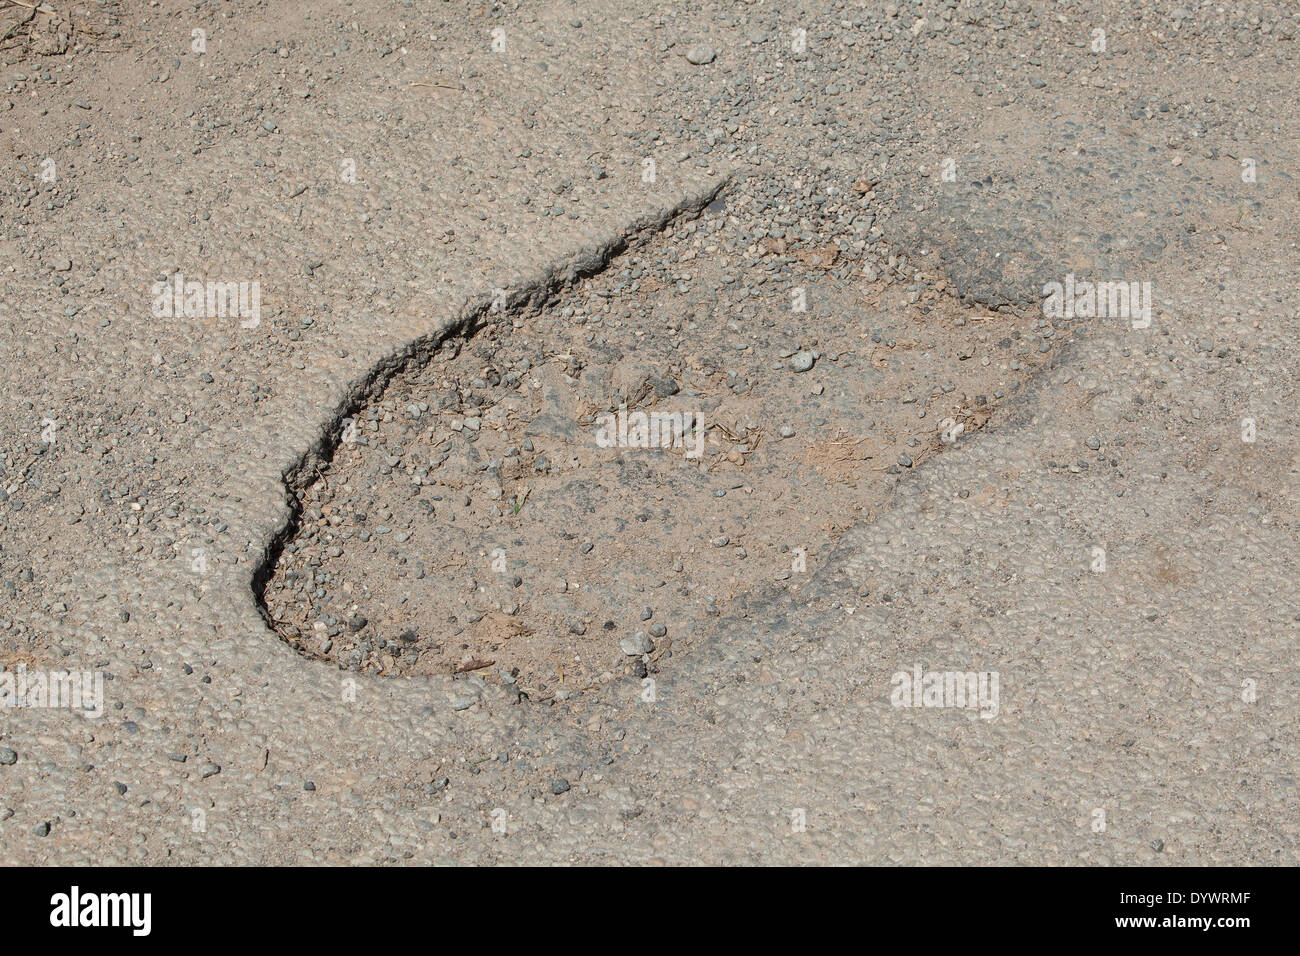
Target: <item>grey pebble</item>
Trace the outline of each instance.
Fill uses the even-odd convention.
[[[716,58],[716,54],[712,46],[706,43],[696,43],[688,47],[685,54],[687,61],[695,65],[704,65],[710,63]]]
[[[620,648],[627,656],[638,656],[653,652],[655,644],[645,632],[639,631],[632,635],[624,638],[620,642]]]
[[[800,351],[790,359],[789,366],[793,372],[800,373],[805,372],[813,368],[815,361],[813,354],[807,351]]]

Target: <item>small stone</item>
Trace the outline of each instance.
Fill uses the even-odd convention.
[[[17,752],[9,748],[0,748],[0,765],[11,765],[15,764],[18,758]]]
[[[563,778],[553,778],[550,782],[550,788],[553,795],[560,795],[570,790],[570,784],[568,780]]]
[[[653,377],[648,381],[658,398],[666,398],[680,393],[680,387],[676,381],[669,377]]]
[[[1091,436],[1086,439],[1086,446],[1093,450],[1099,450],[1100,444],[1100,440],[1098,436]]]
[[[813,368],[815,360],[811,352],[805,351],[800,351],[791,358],[789,365],[790,369],[797,373],[805,372]]]
[[[716,58],[716,54],[712,46],[706,43],[696,43],[688,47],[685,54],[687,61],[695,65],[704,65],[712,62]]]
[[[38,837],[45,837],[49,835],[51,828],[49,821],[42,821],[33,828],[33,834]]]
[[[906,468],[911,468],[913,465],[913,459],[905,452],[899,454],[898,461],[899,465]]]
[[[621,640],[620,647],[625,654],[631,656],[638,656],[653,652],[655,646],[653,641],[644,631],[639,631],[634,634]]]

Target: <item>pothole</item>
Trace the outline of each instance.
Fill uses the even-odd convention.
[[[540,309],[491,321],[395,374],[381,396],[349,422],[333,457],[299,489],[300,520],[263,583],[265,610],[282,637],[302,653],[352,669],[392,676],[473,672],[538,701],[627,676],[644,677],[710,634],[739,598],[762,586],[800,590],[840,532],[884,507],[896,482],[946,446],[967,441],[995,417],[999,403],[1049,358],[1061,334],[1041,317],[962,306],[925,261],[901,261],[851,228],[853,212],[870,199],[848,191],[821,206],[820,221],[793,230],[780,227],[782,182],[745,182],[695,221],[678,221]]]

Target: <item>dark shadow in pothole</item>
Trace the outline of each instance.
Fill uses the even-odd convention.
[[[1094,280],[1150,278],[1153,270],[1180,257],[1190,258],[1236,215],[1242,198],[1202,176],[1171,166],[1167,144],[1142,140],[1117,122],[1108,127],[1068,120],[1038,128],[1005,133],[978,152],[962,156],[950,182],[939,171],[907,185],[899,199],[899,208],[907,213],[891,222],[902,248],[937,250],[944,273],[951,275],[955,293],[966,302],[997,308],[1009,305],[1031,309],[1041,302],[1044,284],[1062,281],[1067,273]]]

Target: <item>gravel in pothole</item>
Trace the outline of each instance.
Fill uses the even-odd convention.
[[[929,262],[904,260],[856,225],[870,204],[869,185],[843,190],[818,184],[812,218],[781,215],[781,183],[743,183],[700,220],[677,223],[533,314],[498,317],[467,340],[450,340],[422,367],[405,369],[344,431],[344,442],[317,481],[298,490],[302,518],[263,591],[267,611],[282,636],[303,653],[352,669],[391,675],[474,672],[544,700],[629,674],[642,677],[707,635],[739,596],[762,585],[798,591],[840,532],[877,512],[897,481],[947,444],[968,441],[1064,336],[1043,318],[961,306]],[[660,447],[636,447],[636,411],[688,425]],[[621,409],[628,417],[628,442],[619,439]]]

